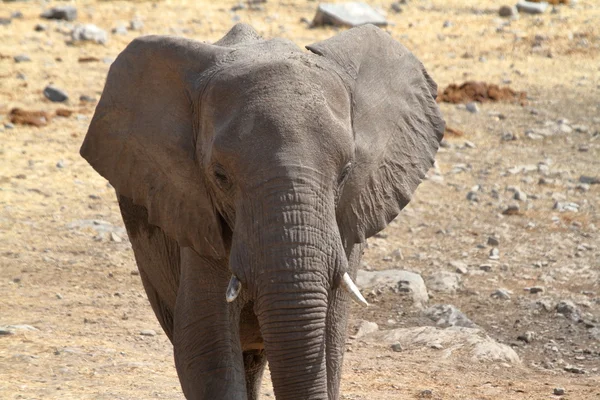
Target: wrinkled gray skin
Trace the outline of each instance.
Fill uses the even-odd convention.
[[[82,156],[115,187],[142,280],[155,314],[173,344],[177,371],[187,399],[257,399],[262,372],[268,358],[277,399],[338,399],[349,300],[339,283],[345,271],[354,277],[367,238],[384,228],[403,208],[433,162],[445,126],[434,99],[437,89],[419,61],[386,33],[371,25],[355,28],[302,50],[286,39],[263,40],[247,25],[237,24],[224,38],[212,45],[175,37],[151,36],[135,39],[119,56],[110,69],[106,85],[81,150]],[[225,292],[232,274],[242,282],[242,291],[234,302],[226,303]]]

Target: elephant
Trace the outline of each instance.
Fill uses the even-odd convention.
[[[145,36],[134,39],[111,65],[102,94],[79,153],[114,188],[145,291],[157,319],[173,345],[175,366],[184,395],[189,399],[258,399],[262,374],[268,360],[276,399],[338,399],[350,301],[367,304],[354,282],[367,239],[383,229],[409,201],[432,164],[446,125],[436,102],[437,87],[420,61],[391,35],[371,24],[353,28],[302,49],[286,38],[263,39],[250,25],[236,24],[223,38],[211,44],[174,36]]]

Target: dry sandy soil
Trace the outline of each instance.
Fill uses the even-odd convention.
[[[580,184],[580,175],[600,178],[600,4],[595,0],[582,0],[539,16],[523,15],[513,21],[497,17],[499,2],[490,0],[408,0],[401,14],[392,13],[389,2],[372,2],[388,12],[389,31],[421,59],[441,88],[470,79],[509,86],[528,93],[527,105],[484,103],[475,114],[458,105],[441,104],[449,126],[465,133],[461,136],[449,135],[438,156],[438,164],[401,216],[369,244],[364,268],[375,270],[398,268],[419,272],[426,280],[440,271],[454,272],[458,261],[465,266],[458,291],[451,293],[430,292],[429,304],[453,304],[497,341],[513,346],[522,363],[475,362],[459,354],[445,358],[441,349],[416,345],[395,353],[389,347],[350,339],[343,379],[343,399],[552,399],[555,386],[565,388],[565,399],[600,399],[600,184]],[[303,18],[312,19],[317,1],[270,0],[259,10],[230,11],[235,1],[184,1],[133,2],[77,1],[79,16],[75,23],[40,20],[39,15],[45,7],[67,2],[0,2],[0,18],[19,10],[24,16],[0,28],[0,325],[29,325],[36,330],[16,329],[13,334],[0,336],[0,399],[182,399],[169,344],[147,303],[111,188],[77,154],[96,103],[79,101],[81,94],[99,99],[109,64],[131,39],[144,33],[174,34],[205,41],[216,41],[237,21],[251,22],[264,37],[282,36],[303,45],[335,35],[335,27],[309,29]],[[370,309],[353,308],[353,323],[362,319],[377,322],[382,329],[434,324],[400,294],[384,290],[369,293]],[[145,22],[141,30],[111,36],[107,45],[65,43],[74,24],[91,22],[108,31],[136,17]],[[13,107],[52,112],[61,107],[74,111],[70,117],[55,117],[46,127],[10,126],[8,114]],[[71,98],[66,104],[50,103],[41,92],[50,82],[67,91]],[[555,304],[570,299],[581,316],[571,320],[556,312]],[[499,260],[489,260],[488,236],[498,238]],[[513,291],[508,301],[489,296],[499,287]],[[535,332],[530,344],[516,339],[527,331]],[[32,61],[17,64],[12,57],[26,53]],[[502,214],[510,204],[519,204],[518,213]],[[528,199],[513,200],[515,185]],[[158,332],[154,337],[139,334],[147,328]],[[554,203],[577,203],[562,211]],[[33,30],[38,22],[47,25],[45,32]],[[274,398],[265,379],[266,398]],[[540,294],[526,289],[537,286],[544,287]],[[502,140],[511,132],[517,140]]]

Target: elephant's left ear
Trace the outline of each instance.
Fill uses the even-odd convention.
[[[356,160],[338,207],[338,222],[345,235],[353,235],[356,242],[361,242],[383,229],[411,199],[413,193],[431,166],[443,135],[445,124],[436,102],[437,87],[416,57],[387,33],[372,25],[364,25],[344,32],[330,39],[307,46],[309,50],[332,61],[347,73],[352,99],[352,121],[356,145]]]

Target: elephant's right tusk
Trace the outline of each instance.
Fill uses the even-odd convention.
[[[228,286],[226,293],[226,301],[230,303],[234,301],[237,297],[241,291],[242,285],[238,278],[234,275],[232,275],[231,279]]]
[[[347,272],[343,276],[342,285],[349,294],[352,299],[357,303],[366,307],[368,307],[369,304],[360,292],[358,288],[354,283]]]

